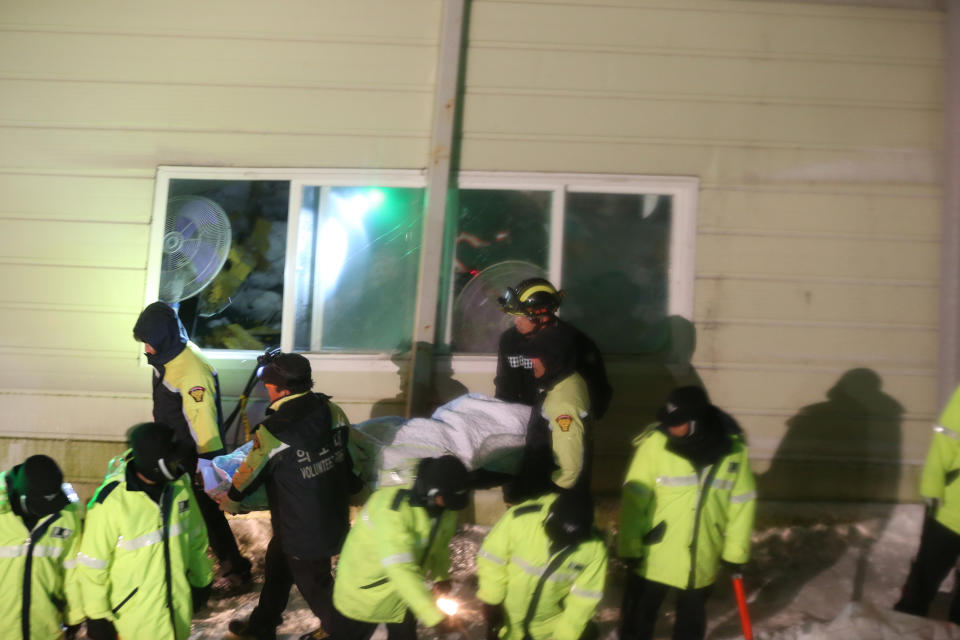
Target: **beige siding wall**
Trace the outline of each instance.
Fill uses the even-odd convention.
[[[825,478],[810,494],[846,497],[910,495],[911,468],[923,454],[935,406],[938,239],[941,197],[942,12],[755,1],[693,0],[474,1],[471,11],[461,167],[479,170],[548,171],[697,176],[701,183],[695,296],[696,368],[717,401],[742,419],[760,464],[775,457],[788,478],[803,471]],[[0,0],[0,382],[0,431],[8,448],[4,465],[56,438],[75,437],[74,458],[105,458],[95,441],[121,438],[126,426],[148,415],[149,372],[141,364],[129,330],[142,304],[155,171],[158,165],[384,168],[420,168],[427,160],[441,3],[436,1],[170,2],[133,8],[121,1],[28,3]],[[599,436],[605,487],[616,486],[629,436],[649,417],[649,398],[660,392],[647,364],[613,360],[617,404]],[[396,365],[385,357],[357,369],[341,360],[318,361],[318,384],[341,399],[352,419],[365,419],[380,398],[380,409],[401,406]],[[491,362],[467,359],[454,362],[454,376],[474,390],[490,390]],[[828,402],[827,392],[858,367],[875,372],[881,389],[855,373],[852,395]],[[231,360],[220,363],[226,387],[237,389],[252,363]],[[871,483],[877,468],[899,479],[896,484]],[[776,472],[765,481],[772,496],[784,485]],[[829,417],[801,430],[811,412]],[[23,444],[22,436],[51,438]]]
[[[776,459],[762,485],[767,495],[858,498],[912,496],[915,465],[922,459],[936,408],[938,237],[940,223],[943,47],[942,13],[778,2],[565,0],[523,2],[476,0],[472,9],[464,124],[463,168],[688,175],[701,179],[696,258],[695,317],[697,344],[693,364],[715,399],[742,420],[760,470]],[[617,391],[612,417],[600,428],[598,448],[613,471],[600,483],[615,487],[630,434],[650,419],[649,397],[663,392],[663,382],[639,367],[614,363]]]

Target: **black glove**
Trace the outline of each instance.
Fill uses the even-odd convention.
[[[75,640],[83,626],[83,622],[75,625],[66,626],[64,640]]]
[[[661,542],[663,540],[667,526],[666,521],[661,521],[643,536],[642,543],[647,546]]]
[[[730,573],[738,575],[742,573],[742,569],[743,565],[741,564],[730,562],[721,558],[720,562],[721,566],[725,567]]]
[[[88,619],[86,622],[86,629],[87,635],[90,640],[117,640],[117,633],[113,624],[110,620],[102,619]]]
[[[204,608],[206,605],[212,590],[212,582],[204,587],[195,587],[191,586],[191,592],[193,608],[194,612],[198,611]]]
[[[499,632],[503,624],[504,614],[504,609],[502,603],[494,605],[483,603],[483,613],[487,627],[486,636],[487,640],[496,640],[499,636]]]

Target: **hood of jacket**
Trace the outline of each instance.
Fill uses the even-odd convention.
[[[149,344],[156,353],[147,355],[148,362],[153,365],[164,365],[182,352],[188,341],[188,335],[176,312],[168,304],[161,302],[155,302],[146,307],[139,316],[133,330],[134,337],[139,341]]]

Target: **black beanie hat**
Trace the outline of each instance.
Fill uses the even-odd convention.
[[[657,412],[657,417],[664,426],[675,426],[698,420],[702,420],[707,417],[712,406],[705,390],[698,386],[687,386],[677,388],[670,392],[664,406]]]
[[[136,468],[140,473],[153,482],[162,483],[174,479],[182,473],[178,453],[178,449],[173,429],[164,423],[151,422],[137,425],[130,431],[129,439]]]
[[[21,498],[25,498],[30,511],[36,515],[45,515],[56,512],[65,506],[69,501],[62,488],[63,480],[63,474],[56,462],[51,458],[45,455],[39,454],[27,458],[22,464],[18,465],[11,470],[11,485],[13,489]]]
[[[282,353],[272,357],[262,370],[260,377],[263,383],[273,384],[282,389],[287,389],[295,393],[305,392],[312,388],[313,384],[311,366],[309,360],[301,354],[295,353]]]
[[[459,510],[465,508],[469,502],[468,479],[468,472],[466,467],[460,459],[452,455],[445,455],[438,458],[427,458],[422,460],[418,467],[415,489],[421,498],[428,498],[439,494],[442,498],[444,503],[443,508],[451,510]]]
[[[559,546],[575,545],[589,538],[592,532],[594,513],[592,498],[588,492],[562,492],[551,505],[544,525],[546,533],[553,543]]]

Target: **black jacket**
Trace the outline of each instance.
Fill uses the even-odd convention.
[[[527,350],[531,337],[521,334],[514,326],[502,333],[499,344],[497,371],[495,379],[495,397],[510,402],[532,405],[537,402],[539,390]],[[572,333],[576,352],[576,370],[584,379],[588,387],[591,403],[591,415],[596,419],[602,418],[608,407],[612,396],[612,388],[608,380],[602,355],[594,342],[585,334],[561,319],[557,319],[556,324],[551,326],[558,331]]]
[[[332,556],[338,554],[349,527],[348,496],[359,489],[348,451],[349,426],[342,411],[323,394],[309,393],[285,402],[262,422],[258,429],[265,429],[284,445],[272,454],[263,473],[275,535],[279,536],[285,554],[307,558]]]

